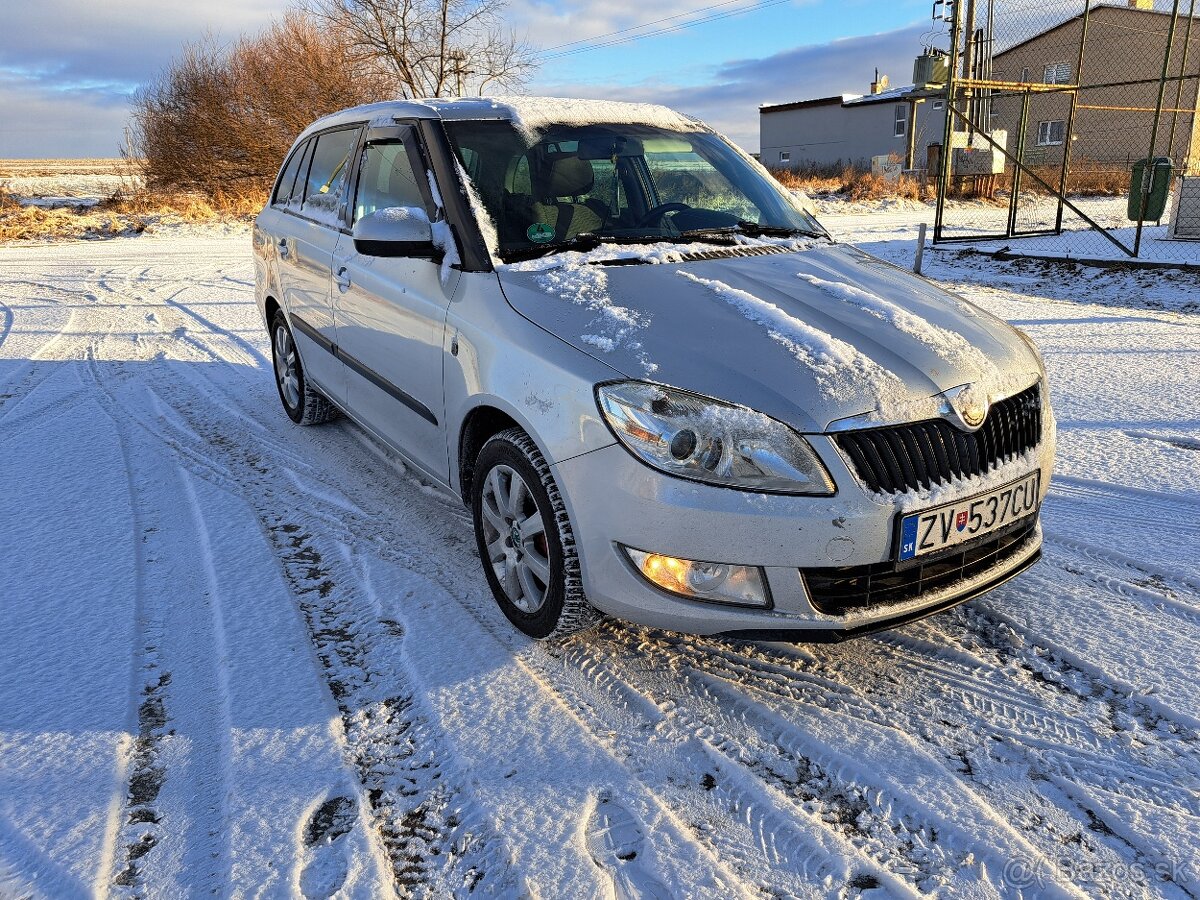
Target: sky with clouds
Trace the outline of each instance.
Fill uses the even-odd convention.
[[[511,0],[506,14],[511,28],[545,53],[540,69],[527,88],[532,93],[657,101],[700,116],[752,151],[758,147],[758,105],[867,90],[876,66],[898,85],[910,81],[912,60],[932,32],[929,0],[661,0],[653,5],[640,0]],[[257,30],[286,7],[287,0],[7,0],[0,39],[0,157],[115,156],[122,143],[130,93],[164,67],[183,44],[210,32],[225,41]],[[674,16],[693,13],[726,16],[704,24],[583,53],[563,54],[579,45],[563,45],[623,29],[632,29]],[[615,39],[639,34],[629,30]]]

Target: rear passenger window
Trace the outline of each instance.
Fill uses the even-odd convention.
[[[379,209],[395,207],[411,207],[426,209],[425,197],[417,180],[418,168],[404,143],[397,141],[369,145],[365,148],[355,207],[354,221]]]
[[[327,224],[337,225],[350,167],[350,157],[357,142],[359,130],[356,128],[325,133],[318,136],[309,168],[301,211],[306,215]]]
[[[312,141],[308,140],[298,147],[289,159],[279,181],[272,201],[273,205],[286,207],[292,205],[293,197],[297,206],[303,190],[303,180],[300,181],[300,190],[293,189],[297,183],[297,174],[305,169]]]

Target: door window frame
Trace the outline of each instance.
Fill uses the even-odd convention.
[[[428,174],[433,172],[416,120],[397,120],[395,126],[390,126],[385,129],[365,129],[360,137],[356,150],[357,161],[353,168],[345,219],[350,224],[342,230],[349,235],[352,230],[363,170],[365,166],[367,146],[394,143],[401,143],[405,149],[405,155],[413,169],[414,178],[425,205],[425,210],[431,221],[435,220],[438,208],[434,200]],[[448,217],[448,211],[442,209],[442,214]]]

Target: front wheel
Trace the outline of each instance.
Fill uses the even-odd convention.
[[[500,433],[485,443],[478,456],[472,481],[471,498],[477,544],[486,577],[497,602],[507,618],[521,631],[536,639],[558,638],[592,627],[601,617],[584,596],[574,537],[567,512],[549,468],[536,445],[522,430],[514,428]]]

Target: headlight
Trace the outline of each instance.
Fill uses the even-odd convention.
[[[834,493],[834,482],[806,440],[787,426],[753,410],[690,393],[647,383],[630,381],[601,385],[596,389],[601,412],[621,443],[647,464],[666,473],[689,479],[756,492],[828,495]]]

